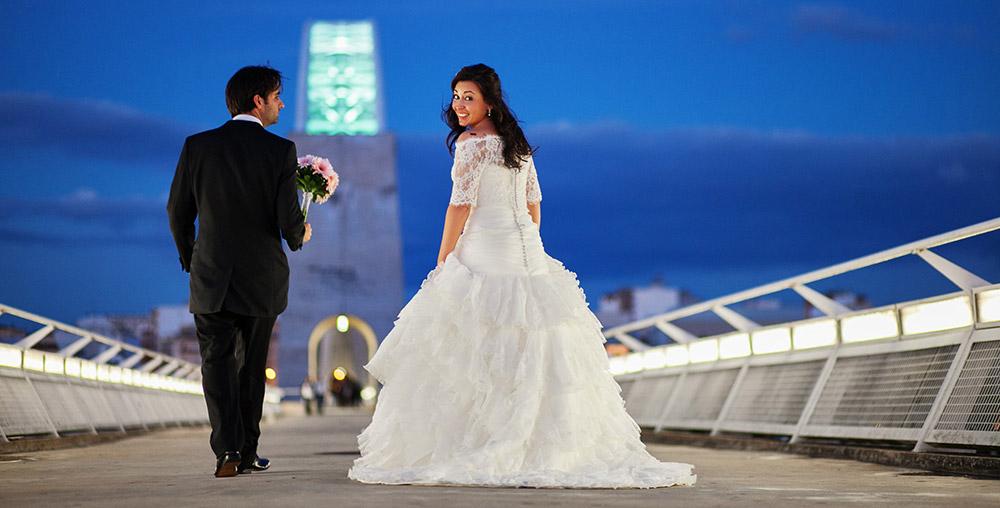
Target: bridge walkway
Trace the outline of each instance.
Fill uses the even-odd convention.
[[[0,506],[232,506],[249,503],[253,506],[362,506],[366,507],[449,506],[641,507],[646,506],[793,506],[874,503],[878,506],[934,507],[949,506],[1000,506],[1000,481],[930,473],[845,460],[817,459],[794,455],[650,444],[650,451],[660,459],[694,463],[699,477],[696,487],[643,490],[583,490],[361,485],[346,478],[346,472],[357,453],[355,436],[369,422],[369,414],[359,411],[332,411],[322,417],[303,417],[291,409],[288,415],[264,427],[261,451],[275,462],[271,471],[228,479],[214,479],[206,427],[173,428],[96,446],[0,456]]]

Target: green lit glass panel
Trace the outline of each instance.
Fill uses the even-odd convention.
[[[376,135],[380,128],[377,109],[377,85],[374,38],[374,28],[371,22],[316,22],[309,28],[308,69],[306,98],[307,106],[305,129],[306,134],[345,135]]]

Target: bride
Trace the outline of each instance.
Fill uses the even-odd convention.
[[[347,476],[363,483],[550,487],[643,488],[695,484],[690,464],[660,462],[648,453],[639,437],[639,427],[625,411],[619,388],[609,371],[600,322],[590,311],[574,274],[545,253],[539,234],[541,194],[531,149],[514,115],[505,102],[498,77],[492,68],[479,64],[462,68],[452,81],[453,99],[443,115],[451,130],[446,141],[454,156],[452,193],[447,211],[437,267],[429,273],[418,292],[400,312],[394,327],[365,368],[383,384],[371,424],[358,436],[361,457],[356,459]]]

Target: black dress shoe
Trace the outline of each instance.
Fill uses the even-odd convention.
[[[225,452],[222,456],[218,458],[217,465],[215,472],[215,477],[232,477],[237,475],[239,466],[241,462],[241,457],[239,452]]]
[[[246,461],[240,462],[239,474],[244,474],[251,473],[255,471],[266,471],[271,468],[271,461],[262,457],[254,457],[254,459],[249,462]]]
[[[247,473],[264,471],[270,468],[271,464],[269,459],[261,457],[255,457],[251,462],[241,462],[238,469],[238,474],[247,474]]]

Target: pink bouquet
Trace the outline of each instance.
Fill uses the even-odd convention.
[[[297,179],[297,186],[303,193],[303,215],[307,217],[310,203],[323,204],[333,194],[339,183],[339,176],[334,170],[329,160],[324,158],[312,155],[305,155],[298,158]]]

